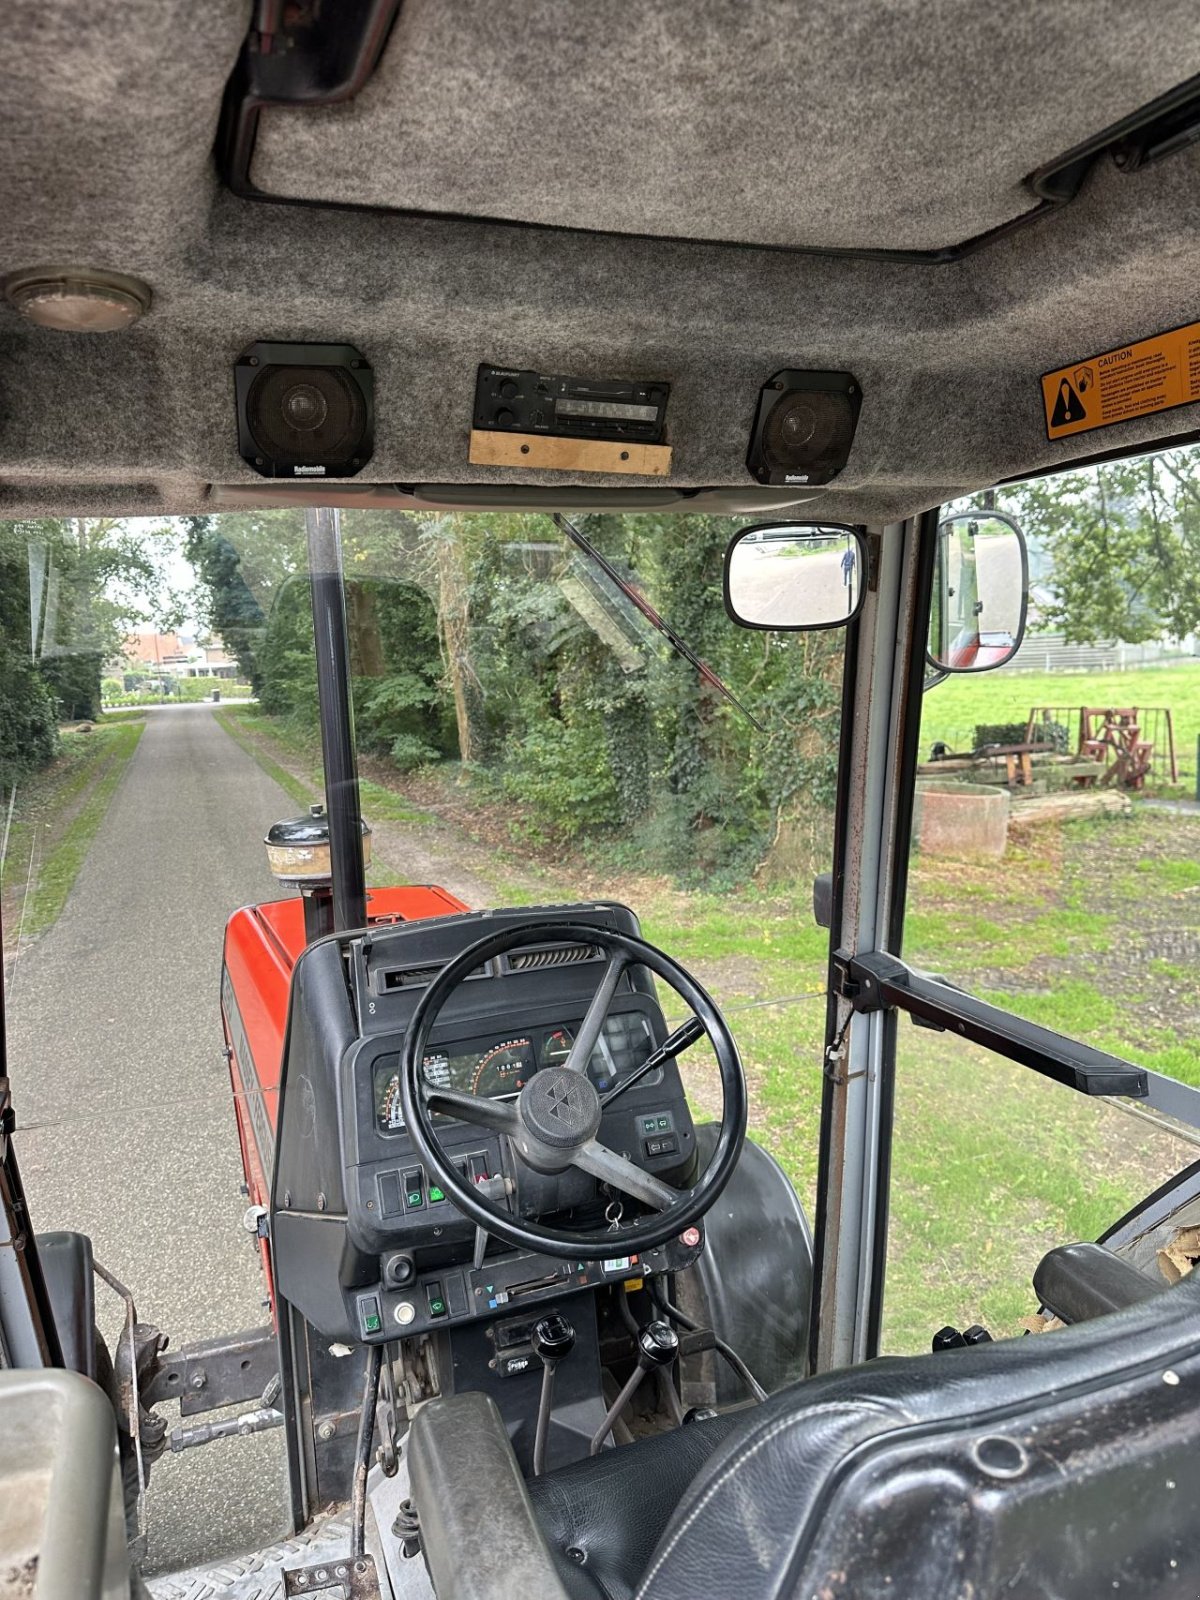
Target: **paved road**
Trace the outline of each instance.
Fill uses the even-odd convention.
[[[270,823],[296,807],[221,728],[207,706],[152,709],[145,731],[58,923],[19,958],[9,1019],[11,1072],[18,1119],[18,1150],[37,1228],[75,1227],[91,1234],[98,1258],[133,1290],[140,1316],[161,1326],[178,1343],[259,1325],[266,1319],[256,1252],[241,1224],[240,1159],[219,1021],[218,983],[223,924],[233,908],[276,895],[261,840]],[[278,1431],[163,1458],[154,1471],[150,1493],[150,1570],[168,1569],[259,1543],[280,1530],[284,1515],[283,1435]],[[120,1310],[101,1321],[110,1337]]]
[[[730,582],[735,606],[745,616],[764,626],[806,624],[810,626],[830,625],[847,616],[857,601],[858,572],[852,573],[849,585],[841,569],[845,545],[798,554],[793,543],[765,541],[740,545]]]

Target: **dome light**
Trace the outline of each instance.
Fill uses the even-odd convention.
[[[138,320],[150,308],[151,288],[141,280],[125,274],[101,269],[82,269],[58,267],[43,267],[11,273],[4,281],[4,294],[14,307],[38,326],[61,331],[94,333],[122,331]]]

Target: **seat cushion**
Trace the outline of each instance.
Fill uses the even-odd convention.
[[[534,1509],[558,1565],[563,1583],[574,1600],[629,1600],[677,1504],[708,1457],[744,1419],[745,1412],[733,1411],[621,1447],[602,1450],[598,1455],[527,1483]]]

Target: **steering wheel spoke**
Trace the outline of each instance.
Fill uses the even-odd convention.
[[[431,1085],[424,1085],[422,1097],[427,1108],[432,1112],[445,1114],[479,1127],[511,1136],[519,1131],[519,1118],[515,1105],[509,1102],[477,1096]]]
[[[613,999],[621,978],[629,963],[625,953],[619,950],[611,952],[605,972],[576,1035],[564,1065],[569,1070],[585,1074],[594,1049],[599,1040]]]
[[[571,1164],[627,1195],[661,1211],[678,1202],[682,1193],[593,1138],[573,1153]]]

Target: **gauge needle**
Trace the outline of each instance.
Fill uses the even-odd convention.
[[[637,1083],[652,1070],[679,1055],[703,1037],[705,1030],[698,1017],[693,1016],[670,1034],[664,1043],[647,1058],[639,1067],[601,1098],[601,1107],[605,1108],[620,1095]]]

